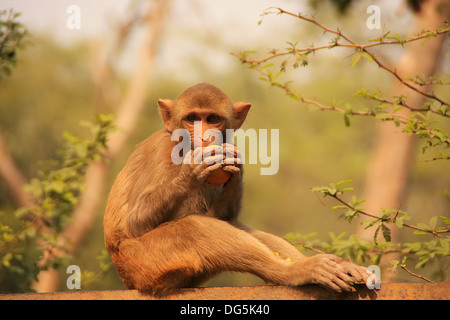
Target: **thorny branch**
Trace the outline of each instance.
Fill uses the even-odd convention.
[[[358,213],[378,220],[382,220],[382,217],[377,216],[366,212],[360,209],[356,208],[341,198],[336,194],[332,194],[328,193],[328,195],[329,195],[348,208],[353,210]],[[403,226],[404,226],[411,229],[423,232],[429,233],[437,237],[443,237],[439,234],[442,233],[446,233],[450,232],[450,230],[446,228],[447,229],[437,230],[431,230],[412,225],[407,224],[403,222]],[[395,217],[394,219],[390,219],[385,222],[395,222]]]
[[[279,87],[282,89],[291,97],[302,102],[316,106],[320,110],[324,111],[329,110],[338,112],[350,116],[367,116],[376,117],[380,114],[373,111],[361,111],[345,110],[339,107],[332,105],[326,105],[314,100],[306,98],[300,95],[292,89],[291,89],[287,83],[272,82],[272,85]],[[438,133],[424,123],[408,117],[393,113],[383,113],[382,116],[381,121],[391,121],[405,125],[412,122],[413,120],[414,128],[411,128],[411,132],[415,134],[422,130],[425,130],[431,138],[436,138],[450,147],[450,139],[443,137]],[[271,75],[258,66],[253,66],[253,68],[266,78],[270,79]],[[406,107],[412,110],[417,111],[416,109],[408,106],[403,102],[400,102],[399,105]],[[390,103],[394,104],[394,101],[375,99],[381,102]]]
[[[399,266],[409,274],[414,277],[416,277],[424,280],[431,283],[433,283],[435,282],[429,279],[424,276],[417,274],[409,270],[406,266],[403,265]]]
[[[438,102],[443,106],[446,106],[445,111],[432,109],[430,105],[424,109],[417,109],[405,104],[401,105],[413,111],[429,111],[446,117],[450,117],[447,113],[450,104],[444,101],[433,93],[426,92],[410,83],[411,82],[417,84],[417,81],[402,78],[395,69],[389,68],[367,49],[369,48],[382,45],[402,45],[412,42],[449,33],[450,31],[450,26],[447,25],[434,31],[424,31],[417,35],[411,38],[402,40],[392,37],[388,37],[388,33],[376,40],[372,40],[371,43],[363,44],[358,44],[339,30],[333,30],[316,21],[313,16],[309,17],[301,14],[294,14],[283,9],[273,7],[266,10],[261,16],[263,17],[269,14],[286,14],[313,24],[319,27],[326,33],[330,33],[337,36],[329,45],[319,46],[312,46],[307,48],[297,49],[294,44],[290,50],[283,52],[277,52],[274,50],[270,56],[262,59],[248,59],[245,54],[232,54],[236,56],[244,63],[248,64],[263,75],[267,77],[269,75],[262,70],[261,65],[273,59],[283,56],[313,53],[320,50],[336,47],[341,47],[354,48],[357,52],[366,54],[368,58],[393,76],[404,85],[422,95]],[[318,102],[299,97],[299,96],[286,86],[278,86],[285,90],[287,94],[304,102],[314,104],[323,110],[328,109],[333,109],[328,107],[324,108]],[[385,40],[385,37],[390,38],[395,40]],[[342,38],[346,43],[339,42]],[[425,83],[432,83],[432,81],[425,81]],[[278,11],[268,11],[273,9]]]
[[[422,113],[427,111],[450,119],[450,104],[444,101],[433,93],[427,92],[422,88],[425,84],[440,83],[446,85],[445,81],[433,79],[422,79],[420,75],[410,78],[402,78],[396,70],[388,67],[372,53],[368,49],[375,46],[395,44],[399,45],[450,33],[450,24],[435,31],[426,30],[408,39],[401,39],[389,35],[389,31],[380,37],[365,44],[358,44],[340,30],[333,30],[324,26],[311,16],[291,13],[280,8],[269,8],[261,16],[272,14],[286,14],[316,25],[326,33],[337,35],[328,45],[320,46],[311,46],[307,48],[296,48],[296,44],[288,43],[291,47],[282,52],[272,48],[269,56],[261,59],[252,59],[248,57],[248,52],[237,53],[231,53],[262,75],[261,79],[267,81],[273,86],[283,89],[288,96],[305,103],[316,106],[320,110],[329,110],[343,113],[347,127],[350,123],[349,116],[368,116],[375,117],[383,121],[392,121],[397,126],[402,125],[405,132],[429,138],[428,145],[433,146],[442,145],[450,147],[450,137],[437,129],[431,129],[431,121],[426,121]],[[357,95],[394,107],[391,113],[381,111],[381,105],[371,111],[355,111],[351,107],[341,108],[335,105],[327,105],[315,100],[306,98],[293,90],[289,82],[282,83],[275,79],[286,69],[287,60],[282,63],[281,70],[277,75],[267,68],[271,66],[268,61],[279,57],[292,55],[297,59],[294,68],[307,64],[307,55],[323,49],[330,49],[334,47],[355,48],[355,55],[352,64],[356,63],[361,55],[373,62],[375,62],[378,66],[392,75],[405,86],[431,100],[423,106],[417,108],[409,105],[403,97],[396,99],[386,99],[378,94],[369,94],[365,91]],[[413,112],[408,116],[396,112],[403,107]],[[432,159],[449,159],[449,154],[443,155]],[[420,115],[424,120],[419,119]],[[436,143],[431,141],[435,139]]]

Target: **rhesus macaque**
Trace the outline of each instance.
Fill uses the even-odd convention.
[[[249,272],[270,283],[293,286],[315,283],[338,292],[351,290],[355,282],[365,282],[368,276],[364,268],[333,255],[323,254],[306,257],[285,240],[270,234],[252,229],[238,222],[242,196],[242,163],[239,152],[235,146],[229,143],[221,144],[225,152],[216,152],[202,160],[202,153],[215,139],[204,139],[205,131],[212,128],[224,134],[226,129],[238,129],[243,124],[251,105],[239,102],[234,104],[220,89],[208,84],[199,84],[184,91],[175,101],[159,100],[158,104],[165,128],[158,131],[139,144],[116,179],[109,196],[104,219],[104,231],[106,247],[122,280],[127,287],[160,295],[170,293],[182,287],[193,287],[223,271]],[[175,164],[171,157],[172,150],[180,141],[172,141],[172,132],[177,129],[186,129],[190,134],[192,148],[180,164]],[[206,180],[219,169],[232,174],[223,184],[215,185],[207,184]],[[202,124],[201,135],[194,136],[194,124]]]

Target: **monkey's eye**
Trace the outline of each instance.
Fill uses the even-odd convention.
[[[213,124],[217,123],[221,121],[221,119],[218,115],[212,114],[207,117],[207,123],[212,124]]]
[[[189,114],[186,118],[187,121],[191,123],[195,123],[193,122],[200,120],[198,116],[195,114]]]

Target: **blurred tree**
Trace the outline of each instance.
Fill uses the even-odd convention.
[[[379,212],[380,208],[401,209],[404,199],[410,174],[410,169],[414,159],[413,153],[416,139],[414,135],[409,136],[399,132],[398,128],[391,123],[379,122],[376,135],[373,155],[368,165],[365,189],[365,207],[368,212]],[[395,67],[396,73],[402,78],[418,75],[422,75],[425,79],[429,79],[441,63],[442,49],[445,37],[438,37],[428,41],[426,45],[416,42],[406,46],[399,62]],[[436,30],[443,25],[450,17],[450,5],[445,3],[441,0],[429,0],[425,1],[412,1],[415,13],[413,24],[409,32],[410,36],[417,34],[424,30]],[[407,104],[415,108],[421,107],[427,101],[425,96],[410,88],[400,81],[396,81],[391,90],[391,96],[406,97]],[[365,230],[361,228],[360,233],[366,241],[373,237],[373,229],[369,228]],[[398,112],[400,116],[407,117],[411,115],[411,109],[404,109]],[[393,242],[399,241],[397,229],[393,229],[391,236]],[[421,87],[422,91],[429,91],[426,85]]]
[[[15,21],[21,15],[10,9],[9,11],[5,10],[0,10],[0,82],[2,79],[2,75],[11,75],[11,67],[16,66],[17,62],[17,50],[22,47],[23,40],[27,33],[23,25]],[[26,180],[12,158],[4,140],[2,131],[0,134],[0,175],[7,184],[11,193],[19,206],[30,206],[31,204],[29,197],[23,190]]]
[[[325,182],[364,175],[366,164],[369,158],[375,120],[360,118],[353,120],[349,130],[342,126],[342,117],[331,113],[313,112],[297,107],[299,102],[284,98],[284,92],[267,89],[266,84],[255,79],[254,74],[236,64],[225,68],[211,68],[209,61],[219,59],[214,55],[221,51],[225,55],[231,50],[241,50],[231,43],[223,42],[220,28],[208,28],[208,34],[215,40],[206,39],[202,30],[195,29],[195,24],[182,25],[174,12],[176,23],[171,23],[171,33],[164,36],[177,38],[179,29],[184,29],[180,36],[197,48],[203,48],[208,54],[192,54],[176,47],[178,52],[183,52],[180,62],[190,68],[175,68],[162,63],[151,70],[153,81],[149,82],[144,104],[149,107],[142,110],[129,141],[116,160],[107,162],[109,174],[105,174],[109,184],[136,143],[161,127],[155,102],[159,98],[173,98],[193,81],[204,81],[217,84],[235,100],[250,101],[253,106],[246,127],[257,128],[280,128],[280,170],[276,176],[259,176],[259,166],[246,164],[244,207],[241,218],[252,225],[281,235],[291,231],[309,232],[313,229],[322,238],[327,236],[330,230],[338,234],[343,231],[352,232],[353,225],[328,218],[327,200],[319,200],[309,192],[310,187]],[[116,54],[121,54],[121,46],[128,46],[127,37],[107,43],[97,39],[90,60],[87,54],[90,47],[84,43],[73,43],[70,47],[62,46],[55,41],[33,35],[34,46],[23,53],[17,69],[7,81],[0,82],[0,123],[10,152],[25,177],[34,176],[43,166],[36,160],[61,158],[55,150],[61,149],[61,132],[65,130],[76,132],[78,122],[96,112],[108,113],[115,104],[121,105],[130,78],[116,73],[117,57],[113,54],[104,54],[105,47],[110,48],[117,42]],[[319,97],[325,101],[344,101],[362,86],[372,88],[380,86],[386,92],[391,78],[373,71],[373,64],[361,63],[351,69],[341,63],[351,56],[317,54],[310,66],[314,72],[302,68],[299,74],[302,90],[312,97]],[[433,165],[413,167],[414,181],[405,205],[413,208],[417,217],[426,218],[429,211],[444,216],[448,211],[448,202],[437,194],[436,189],[444,194],[450,172]],[[74,254],[73,262],[85,270],[99,268],[95,258],[104,245],[100,206],[92,216],[96,221]],[[269,41],[279,41],[284,38],[315,42],[323,34],[312,27],[303,25],[299,28],[291,28],[275,38],[266,37],[257,49],[265,50]],[[14,217],[10,213],[14,204],[5,183],[0,183],[0,222],[7,222]],[[124,288],[120,280],[113,271],[100,281],[86,285],[83,276],[82,289],[98,289]],[[241,273],[213,280],[209,285],[237,285],[261,283],[246,279]],[[0,267],[0,282],[4,291],[19,287],[25,276],[13,278]],[[349,10],[344,21],[337,22],[351,28],[362,20]],[[318,13],[328,24],[335,19],[333,11],[323,7]],[[122,32],[136,33],[138,25],[124,22],[121,26]],[[370,102],[362,98],[351,98],[355,103],[370,107]],[[182,12],[182,18],[192,19],[191,12]],[[355,188],[362,188],[361,182],[355,181]],[[114,30],[110,34],[119,37],[121,33]],[[126,13],[123,21],[133,21]],[[100,192],[97,197],[104,200],[106,195]],[[61,281],[59,289],[65,289],[65,281]],[[333,241],[345,243],[340,236]],[[207,47],[214,47],[214,52],[207,51]],[[2,280],[9,277],[8,285]],[[60,280],[67,276],[61,272]],[[136,20],[143,15],[137,12]],[[212,22],[205,18],[206,25]],[[195,20],[204,18],[200,14]]]
[[[27,31],[24,26],[16,21],[20,14],[11,9],[9,10],[0,10],[0,81],[3,75],[11,75],[11,67],[15,66],[17,62],[17,55],[16,53],[19,48],[23,47],[23,40],[27,33]]]
[[[426,85],[435,83],[446,84],[448,81],[437,81],[432,75],[439,61],[440,51],[444,37],[435,37],[449,32],[448,25],[442,26],[450,10],[448,4],[441,1],[428,0],[415,9],[418,19],[422,19],[422,25],[406,40],[402,40],[397,36],[389,36],[390,31],[384,31],[382,36],[361,45],[340,28],[335,30],[328,28],[316,19],[314,15],[298,14],[286,11],[281,8],[270,8],[263,13],[262,17],[271,14],[285,14],[313,24],[326,34],[331,34],[332,38],[327,45],[302,47],[296,42],[288,42],[288,47],[284,49],[270,49],[268,56],[258,59],[250,58],[251,53],[247,51],[236,55],[245,63],[262,75],[261,79],[284,90],[288,96],[321,110],[332,110],[343,114],[346,126],[350,126],[350,116],[371,116],[382,120],[380,134],[375,136],[378,154],[372,158],[374,165],[369,167],[368,190],[377,192],[367,194],[369,206],[365,204],[367,211],[363,211],[359,205],[360,201],[353,200],[349,203],[337,197],[340,183],[314,190],[336,198],[341,202],[348,211],[341,216],[350,221],[359,214],[376,213],[381,212],[380,217],[370,216],[375,220],[370,222],[369,227],[373,227],[370,239],[379,236],[387,242],[386,246],[392,245],[391,240],[396,241],[395,234],[384,224],[398,222],[399,228],[403,226],[403,216],[407,214],[400,209],[412,158],[413,142],[412,134],[427,139],[425,148],[442,146],[441,154],[433,159],[449,159],[449,154],[443,150],[450,145],[449,136],[439,128],[431,128],[428,116],[434,114],[444,118],[449,117],[449,103],[428,91]],[[352,104],[335,100],[326,104],[298,93],[293,89],[292,81],[282,82],[282,76],[289,66],[289,61],[294,60],[293,69],[298,69],[307,65],[311,54],[336,47],[349,47],[355,49],[350,66],[355,66],[361,57],[373,62],[397,81],[392,94],[394,100],[386,99],[383,89],[378,88],[375,94],[368,93],[366,89],[361,90],[358,95],[378,102],[380,106],[356,108]],[[419,234],[430,234],[438,238],[428,243],[415,243],[415,249],[394,249],[389,252],[413,253],[423,246],[428,248],[417,255],[419,260],[418,266],[422,266],[435,254],[443,257],[448,256],[448,238],[439,234],[448,232],[448,227],[436,226],[437,217],[433,217],[426,226],[411,228],[418,230]],[[412,42],[412,49],[406,51],[399,68],[387,66],[372,49],[388,44],[404,44]],[[339,246],[356,250],[360,244],[356,241],[343,243],[335,242],[332,248],[339,251]],[[279,72],[274,72],[272,65],[278,59],[282,59]],[[423,39],[427,40],[428,49],[417,48]],[[441,215],[441,222],[448,225],[448,219]],[[424,54],[432,59],[421,60]],[[437,17],[439,11],[444,17]],[[379,239],[374,239],[377,246]],[[340,241],[339,236],[333,240]],[[363,257],[358,252],[357,257]]]
[[[131,78],[128,89],[122,101],[117,108],[115,118],[115,124],[119,130],[109,136],[107,156],[108,161],[93,162],[86,175],[86,188],[81,197],[81,201],[72,214],[72,222],[67,225],[58,241],[60,246],[66,247],[69,253],[73,253],[75,249],[83,239],[95,220],[105,191],[107,174],[110,162],[116,158],[134,129],[138,118],[144,105],[148,84],[157,46],[161,36],[164,23],[164,18],[170,6],[170,1],[162,0],[156,0],[149,4],[142,14],[142,2],[132,2],[130,10],[131,14],[128,20],[118,25],[116,30],[115,41],[105,59],[93,65],[93,73],[96,84],[98,109],[110,109],[113,102],[108,97],[113,91],[112,84],[113,64],[123,48],[126,40],[135,26],[143,22],[145,28],[134,72]],[[58,270],[50,269],[41,272],[32,288],[39,292],[46,292],[57,291],[59,284]]]

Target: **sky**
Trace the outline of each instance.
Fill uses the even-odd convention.
[[[0,0],[0,8],[13,8],[17,11],[22,12],[21,20],[34,30],[41,31],[49,30],[60,40],[69,40],[78,37],[91,36],[107,32],[111,23],[125,13],[127,7],[133,0],[52,0]],[[180,28],[186,24],[204,27],[207,22],[211,27],[225,25],[233,30],[239,30],[241,35],[254,32],[258,27],[257,23],[259,16],[266,8],[277,5],[287,8],[300,8],[298,4],[307,1],[270,0],[188,0],[173,0],[171,14],[175,15]],[[69,15],[65,10],[72,5],[78,5],[81,10],[81,28],[77,30],[69,30],[66,26],[66,20]],[[202,16],[202,21],[198,20],[200,15]]]
[[[297,1],[281,0],[189,0],[173,0],[165,28],[166,36],[162,49],[166,58],[175,70],[177,63],[181,63],[182,58],[191,55],[202,55],[207,59],[214,59],[210,63],[218,67],[224,67],[231,61],[237,60],[229,54],[227,47],[234,48],[241,46],[245,48],[252,48],[252,44],[260,43],[261,39],[271,38],[281,33],[281,29],[295,21],[285,21],[279,24],[272,24],[270,28],[264,25],[258,25],[259,17],[264,10],[276,4],[284,7],[297,9],[302,6]],[[19,21],[24,24],[31,33],[49,33],[59,42],[64,45],[69,45],[75,41],[87,38],[98,39],[107,38],[116,22],[125,16],[129,5],[133,0],[57,0],[0,0],[0,8],[11,8],[22,13]],[[80,29],[69,29],[66,24],[71,14],[66,11],[72,4],[80,7]],[[216,41],[217,46],[215,52],[204,53],[212,48],[199,47],[194,37],[207,37],[212,41]],[[136,42],[129,45],[129,54],[136,50]],[[222,53],[218,54],[219,46]],[[289,40],[285,38],[282,44]]]
[[[153,70],[157,73],[166,72],[176,73],[181,80],[201,78],[200,69],[195,64],[196,58],[201,57],[202,63],[219,73],[232,64],[236,65],[237,58],[229,53],[257,49],[263,54],[267,51],[266,45],[272,48],[285,48],[288,41],[292,41],[292,30],[297,31],[298,41],[307,41],[307,24],[290,17],[266,16],[262,24],[258,24],[261,14],[269,7],[278,6],[289,11],[310,14],[315,12],[307,6],[308,0],[173,0],[165,25],[163,40],[159,48],[160,52],[157,56],[157,64]],[[25,25],[30,33],[50,33],[56,41],[68,46],[82,39],[88,38],[94,42],[106,43],[113,33],[114,26],[127,15],[127,9],[133,0],[0,0],[0,8],[13,8],[22,14],[19,21]],[[119,66],[120,71],[131,71],[140,40],[138,32],[127,45]],[[365,22],[368,16],[365,9],[372,1],[354,2],[357,14],[356,34],[366,31]],[[382,7],[384,22],[390,11],[399,13],[402,0],[380,0],[375,2]],[[69,29],[66,24],[72,14],[66,10],[73,5],[80,7],[80,29]],[[337,50],[327,54],[342,54],[342,59],[347,59],[349,54]],[[307,79],[311,68],[307,68],[302,76]],[[380,31],[373,31],[370,37],[379,36]],[[181,75],[178,70],[183,70]]]

